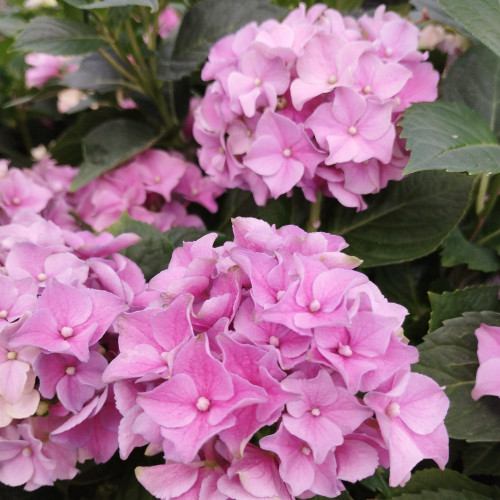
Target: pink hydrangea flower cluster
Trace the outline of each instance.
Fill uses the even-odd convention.
[[[142,307],[149,302],[144,276],[136,264],[116,252],[137,242],[139,238],[133,234],[123,234],[116,238],[105,232],[97,236],[87,231],[69,231],[26,208],[14,212],[11,219],[0,227],[0,482],[12,486],[25,485],[25,489],[32,490],[60,479],[72,479],[78,472],[76,463],[92,457],[97,463],[109,460],[118,447],[118,427],[120,416],[115,406],[112,386],[103,382],[102,375],[116,349],[114,319],[130,307]]]
[[[397,125],[403,111],[415,102],[432,101],[437,97],[438,74],[426,60],[427,55],[418,51],[419,31],[416,26],[380,5],[372,18],[365,14],[356,20],[319,4],[307,10],[303,3],[281,22],[269,20],[259,25],[251,23],[216,43],[210,51],[208,61],[202,71],[202,79],[212,81],[196,111],[193,133],[199,145],[199,163],[211,178],[225,188],[239,188],[251,191],[257,204],[262,205],[268,200],[290,192],[294,186],[300,187],[309,201],[315,201],[318,190],[349,207],[367,208],[362,195],[379,192],[391,180],[400,180],[408,158],[398,134]]]
[[[295,226],[277,228],[257,219],[238,218],[233,221],[234,240],[214,248],[215,234],[210,234],[175,250],[169,267],[151,279],[148,290],[156,295],[146,307],[123,313],[117,320],[119,354],[104,371],[104,382],[114,384],[117,406],[122,416],[118,434],[121,458],[126,458],[135,447],[147,446],[147,454],[163,453],[165,464],[137,469],[138,480],[153,494],[162,500],[195,498],[215,500],[236,499],[335,497],[344,489],[342,481],[354,482],[372,474],[379,465],[390,468],[390,485],[405,484],[413,467],[424,458],[431,458],[443,469],[448,459],[448,436],[443,422],[449,403],[442,388],[430,378],[410,371],[410,365],[418,360],[418,350],[405,342],[401,326],[407,312],[404,307],[387,301],[376,286],[364,274],[354,270],[360,260],[341,252],[347,246],[343,238],[324,233],[307,233]]]
[[[479,328],[475,331],[475,335],[478,341],[478,353],[479,367],[476,376],[475,385],[472,391],[472,399],[477,400],[484,395],[490,395],[500,397],[500,327],[492,326],[481,324]]]
[[[122,213],[126,211],[134,219],[149,223],[163,231],[179,226],[205,227],[202,221],[198,216],[187,214],[186,206],[191,202],[198,203],[213,213],[218,209],[215,199],[223,190],[202,174],[201,170],[193,163],[189,162],[179,153],[154,149],[150,149],[138,155],[119,168],[114,169],[99,177],[76,192],[73,199],[75,211],[82,220],[99,232],[119,219]]]
[[[53,160],[44,158],[30,169],[22,170],[8,167],[7,160],[0,160],[0,222],[6,222],[17,212],[27,209],[33,210],[64,228],[76,230],[80,228],[71,213],[75,214],[94,230],[101,231],[116,222],[125,211],[134,219],[149,223],[163,231],[179,226],[205,227],[198,216],[188,214],[186,207],[191,202],[198,203],[214,213],[217,209],[215,199],[223,191],[208,178],[203,176],[201,170],[193,163],[186,161],[182,155],[154,149],[150,149],[138,155],[119,168],[111,170],[74,193],[69,193],[69,188],[78,170],[68,166],[56,166]]]

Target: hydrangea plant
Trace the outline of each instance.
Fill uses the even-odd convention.
[[[445,0],[379,1],[211,0],[172,2],[165,0],[0,0],[0,457],[0,497],[19,499],[188,500],[428,498],[500,498],[499,426],[499,179],[500,7],[489,0]]]

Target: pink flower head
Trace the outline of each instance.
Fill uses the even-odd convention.
[[[476,400],[485,395],[491,395],[500,397],[500,384],[499,380],[500,364],[500,327],[490,326],[482,324],[475,332],[478,342],[478,351],[479,367],[476,376],[475,386],[472,391],[472,398]]]
[[[390,474],[389,485],[394,486],[405,484],[414,465],[425,458],[433,459],[442,470],[448,460],[448,437],[443,421],[449,406],[449,401],[441,387],[431,379],[423,375],[402,369],[394,376],[392,381],[388,382],[377,390],[366,394],[364,400],[368,407],[374,410],[381,432],[390,454]]]
[[[52,196],[51,191],[33,181],[20,170],[15,168],[8,170],[8,175],[4,178],[0,178],[0,208],[4,210],[9,217],[24,209],[28,209],[37,212],[39,212],[43,210]]]
[[[52,279],[48,283],[37,304],[37,308],[16,333],[10,344],[15,348],[30,344],[42,348],[44,352],[69,353],[74,354],[80,361],[86,361],[90,358],[89,347],[97,342],[104,334],[115,318],[124,308],[124,302],[117,297],[107,292],[69,286]]]
[[[344,442],[344,436],[352,432],[365,420],[372,415],[370,410],[362,405],[345,389],[336,386],[326,370],[321,370],[314,379],[306,379],[289,377],[281,382],[282,387],[288,391],[300,395],[300,399],[288,402],[287,407],[288,414],[283,415],[283,424],[290,433],[306,442],[312,451],[316,463],[323,463],[329,452]]]
[[[230,373],[209,353],[206,335],[200,335],[187,343],[177,355],[171,377],[153,390],[139,395],[138,403],[151,418],[161,426],[163,436],[174,443],[179,458],[186,464],[193,460],[202,444],[222,430],[234,426],[236,421],[233,411],[238,407],[266,400],[265,390],[254,386],[245,380]]]
[[[275,433],[260,439],[260,447],[273,452],[280,458],[279,473],[281,478],[288,486],[291,492],[295,497],[305,494],[317,494],[332,498],[338,495],[344,487],[335,475],[337,468],[334,455],[330,452],[319,464],[314,458],[311,448],[304,441],[287,431],[282,424]]]
[[[376,158],[383,162],[388,162],[392,155],[392,150],[395,137],[395,131],[391,120],[392,104],[384,103],[376,99],[364,98],[349,88],[340,88],[336,91],[334,103],[320,105],[307,121],[306,125],[311,128],[320,146],[328,151],[329,155],[325,162],[328,166],[335,163],[351,161],[361,162],[372,158]]]
[[[216,43],[202,72],[203,80],[213,80],[194,114],[193,135],[200,145],[198,152],[200,166],[214,182],[223,188],[238,188],[251,191],[257,204],[264,205],[268,198],[288,193],[296,186],[302,189],[307,200],[315,201],[318,190],[337,199],[344,205],[361,209],[367,208],[362,196],[383,189],[389,179],[401,179],[401,168],[395,168],[392,158],[397,132],[395,127],[401,112],[413,103],[436,99],[439,74],[425,61],[426,55],[417,51],[418,30],[413,24],[380,6],[372,19],[365,15],[358,20],[343,16],[335,10],[316,5],[307,11],[301,5],[281,22],[269,20],[259,25],[251,23]],[[310,150],[307,160],[295,155],[299,129],[303,136],[302,146],[309,141],[319,146],[318,157]],[[368,174],[362,172],[363,162],[371,162]],[[354,175],[349,172],[351,164],[356,165]],[[284,117],[292,120],[293,124],[285,125]],[[322,161],[326,156],[325,163],[332,168],[325,169]]]
[[[179,25],[180,19],[178,14],[176,10],[168,5],[159,15],[158,20],[159,25],[158,28],[158,33],[161,38],[165,38]]]
[[[248,117],[252,117],[260,106],[267,106],[274,108],[277,102],[277,96],[285,92],[289,84],[289,73],[283,61],[278,57],[270,59],[255,51],[249,51],[241,57],[239,71],[232,72],[228,77],[227,85],[231,104],[231,109],[237,113],[242,113]]]
[[[275,198],[291,190],[306,172],[311,178],[317,165],[324,159],[324,155],[317,150],[305,133],[304,129],[287,118],[267,110],[259,121],[255,134],[255,140],[245,157],[244,164],[257,174],[261,175],[264,181],[269,188],[271,195]]]
[[[40,53],[30,53],[25,56],[26,63],[30,66],[26,71],[26,83],[27,87],[34,87],[41,88],[49,79],[62,77],[62,72],[68,62],[68,57],[56,56],[50,54]]]

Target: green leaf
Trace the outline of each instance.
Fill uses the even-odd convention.
[[[500,476],[500,465],[499,461],[500,453],[500,443],[471,443],[465,447],[462,453],[463,469],[464,474],[471,475],[487,475]]]
[[[129,478],[123,481],[122,481],[116,494],[112,500],[155,500],[155,497],[144,488],[141,483],[140,484],[136,477],[133,473]]]
[[[448,14],[464,26],[470,33],[493,51],[500,57],[500,38],[499,34],[500,18],[500,4],[498,0],[439,0],[440,4]]]
[[[28,24],[23,29],[19,35],[17,40],[13,47],[14,50],[39,52],[48,53],[54,55],[79,55],[94,51],[106,45],[104,40],[96,31],[86,24],[78,21],[51,17],[42,16],[35,18]]]
[[[404,494],[415,494],[432,491],[436,492],[442,489],[446,491],[463,492],[476,493],[482,496],[477,498],[495,498],[500,494],[500,489],[495,486],[490,486],[477,482],[458,472],[450,469],[446,469],[442,471],[436,468],[430,468],[414,472],[409,482],[403,487],[393,489],[393,498],[402,499]],[[438,500],[440,497],[432,497],[418,496],[424,500],[427,498],[434,498]],[[477,497],[466,497],[456,496],[457,499],[468,498],[475,498]],[[445,498],[454,498],[446,496]]]
[[[158,11],[159,7],[158,0],[104,0],[100,1],[78,5],[79,9],[91,10],[103,8],[116,7],[125,7],[133,5],[149,7],[153,13]]]
[[[337,10],[343,12],[347,12],[352,11],[362,6],[363,0],[329,0],[323,3],[327,3],[329,7]]]
[[[425,10],[429,18],[440,23],[451,26],[455,27],[459,31],[464,31],[463,25],[461,25],[448,15],[444,9],[439,4],[437,0],[411,0],[411,4],[413,4],[417,9],[421,11]]]
[[[149,224],[132,219],[127,213],[123,213],[121,218],[106,230],[116,236],[123,233],[131,232],[136,234],[143,238],[141,242],[125,249],[120,252],[135,262],[141,269],[147,281],[160,272],[168,267],[174,247],[172,243],[164,233]]]
[[[493,249],[479,246],[472,243],[467,240],[459,229],[455,228],[446,238],[443,242],[443,249],[441,253],[441,261],[443,266],[447,267],[451,267],[462,264],[466,264],[469,269],[487,272],[493,272],[500,269],[500,261],[496,253]]]
[[[26,24],[26,22],[19,18],[10,16],[8,17],[4,17],[0,18],[0,35],[7,37],[11,37],[17,34]]]
[[[500,137],[500,58],[484,46],[478,45],[471,48],[456,60],[449,70],[441,85],[442,96],[445,100],[461,103],[476,111],[496,134]]]
[[[203,0],[193,6],[183,19],[176,40],[172,55],[168,58],[168,52],[158,59],[158,77],[163,80],[176,80],[188,75],[195,69],[204,62],[210,49],[216,41],[228,34],[236,32],[240,28],[252,21],[260,22],[270,18],[282,18],[288,11],[270,3],[266,0],[210,0]]]
[[[169,230],[164,233],[168,238],[172,244],[174,248],[182,246],[184,242],[194,241],[211,232],[204,229],[193,227],[188,227],[180,226]]]
[[[486,311],[482,312],[466,312],[463,317],[446,320],[441,328],[435,330],[424,337],[424,342],[418,346],[420,353],[420,362],[412,366],[414,370],[429,376],[434,379],[437,383],[446,387],[445,391],[450,400],[450,408],[444,422],[451,438],[464,439],[470,442],[485,441],[496,442],[500,441],[500,398],[489,396],[485,396],[476,401],[471,398],[471,392],[475,384],[475,379],[478,366],[477,349],[477,340],[473,332],[483,323],[494,326],[500,326],[500,313]]]
[[[431,306],[431,315],[429,325],[430,332],[440,327],[445,320],[459,317],[463,312],[472,311],[491,311],[500,312],[499,292],[500,288],[498,285],[482,285],[480,286],[473,286],[451,292],[445,292],[440,294],[429,292],[429,298]]]
[[[69,190],[74,191],[84,186],[100,175],[110,170],[150,147],[159,139],[160,134],[143,122],[124,119],[117,119],[101,123],[83,138],[83,151],[84,161],[80,166],[78,173]]]
[[[407,110],[401,123],[403,128],[401,136],[407,139],[407,149],[411,150],[410,160],[403,173],[409,173],[427,170],[444,170],[454,172],[467,172],[472,174],[485,173],[500,173],[500,147],[494,133],[490,129],[488,124],[473,110],[459,103],[437,101],[430,103],[417,103]]]
[[[361,484],[367,488],[374,492],[380,492],[384,498],[390,498],[391,494],[391,489],[388,483],[389,477],[389,471],[381,467],[378,467],[375,473],[371,476],[362,480],[361,479]]]
[[[103,0],[99,1],[75,0],[64,0],[64,2],[70,5],[79,9],[86,10],[91,10],[103,8],[116,7],[122,7],[120,8],[131,6],[143,6],[148,7],[154,12],[158,11],[159,7],[158,0]]]
[[[329,232],[343,236],[349,244],[348,252],[364,260],[363,267],[393,264],[408,261],[424,256],[435,250],[442,241],[457,224],[467,207],[472,178],[459,174],[449,174],[442,172],[424,172],[409,176],[401,181],[392,183],[379,194],[367,197],[368,209],[358,213],[351,209],[340,207],[334,210],[327,224]]]
[[[454,489],[448,489],[438,488],[437,491],[424,490],[420,493],[412,494],[403,494],[398,496],[392,497],[401,500],[491,500],[491,497],[482,495],[471,491],[458,491]]]
[[[121,87],[123,83],[123,79],[116,69],[111,66],[97,51],[84,57],[76,71],[66,75],[61,79],[60,83],[66,87],[99,92],[105,92],[115,90]]]
[[[51,157],[55,159],[59,165],[67,164],[69,165],[76,166],[83,162],[82,140],[90,131],[96,127],[96,124],[108,121],[118,116],[118,112],[111,108],[102,108],[89,113],[80,114],[74,123],[68,126],[64,131],[50,147],[49,150]]]

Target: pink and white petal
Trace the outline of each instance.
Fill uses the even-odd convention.
[[[483,396],[488,395],[500,397],[500,358],[491,358],[481,363],[476,374],[476,381],[471,393],[473,399],[476,400]]]
[[[138,481],[153,495],[163,500],[168,500],[176,498],[190,490],[197,480],[199,470],[196,466],[179,463],[165,463],[167,464],[148,467],[137,467],[135,471]]]

